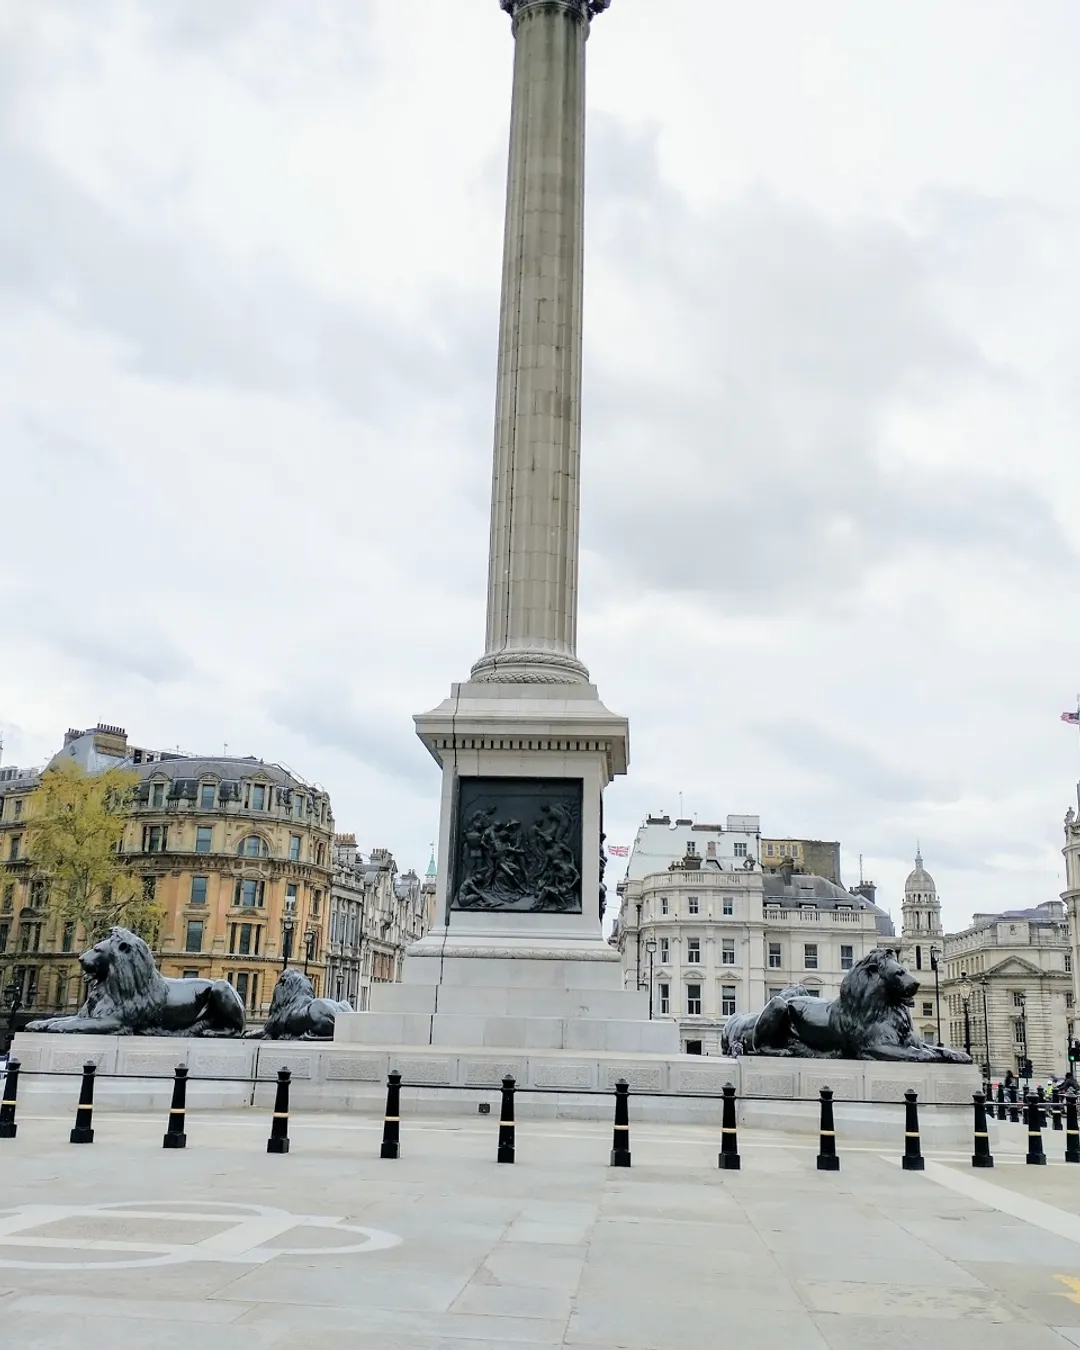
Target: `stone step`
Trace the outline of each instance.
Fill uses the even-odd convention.
[[[679,1050],[678,1026],[671,1020],[596,1019],[583,1017],[493,1016],[441,1013],[432,1015],[368,1012],[338,1015],[334,1043],[342,1045],[398,1045],[419,1048],[423,1046],[597,1051],[631,1054],[677,1054]]]

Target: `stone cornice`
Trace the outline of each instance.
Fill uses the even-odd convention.
[[[515,21],[530,10],[549,9],[560,9],[569,15],[587,22],[593,17],[609,8],[611,0],[500,0],[500,6]]]

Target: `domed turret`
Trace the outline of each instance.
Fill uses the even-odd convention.
[[[924,868],[921,850],[917,849],[915,860],[915,868],[908,876],[905,883],[905,904],[910,902],[917,903],[924,901],[931,903],[936,903],[936,885],[932,877]]]
[[[902,933],[904,937],[941,937],[940,906],[934,880],[924,867],[921,848],[917,847],[915,867],[906,879],[902,907]]]

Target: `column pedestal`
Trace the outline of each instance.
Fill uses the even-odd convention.
[[[602,938],[600,910],[602,792],[615,773],[626,771],[628,722],[604,706],[590,684],[521,684],[468,682],[453,686],[451,696],[434,710],[416,717],[417,732],[443,771],[435,927],[406,953],[401,985],[372,986],[369,1012],[339,1016],[337,1039],[368,1043],[565,1049],[664,1054],[678,1052],[678,1030],[674,1021],[649,1021],[647,993],[623,988],[619,954]],[[509,860],[513,871],[521,859],[520,875],[534,875],[536,827],[552,832],[550,803],[570,803],[576,879],[555,895],[538,888],[483,887],[492,874],[473,858],[478,816],[524,843]]]

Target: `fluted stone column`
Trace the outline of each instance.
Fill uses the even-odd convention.
[[[576,656],[578,589],[584,207],[585,47],[593,15],[607,8],[611,0],[500,0],[512,17],[515,49],[498,366],[485,653],[472,669],[473,680],[533,683],[587,683],[589,673]]]

